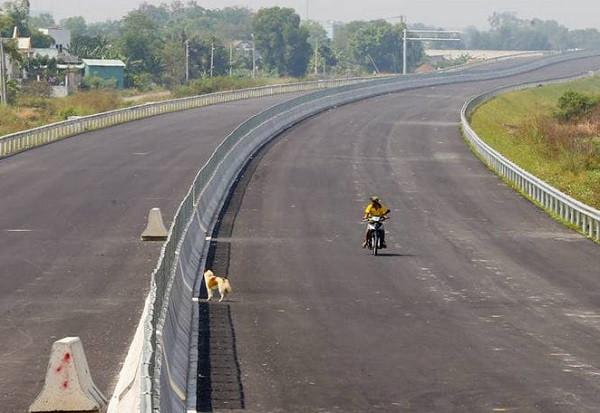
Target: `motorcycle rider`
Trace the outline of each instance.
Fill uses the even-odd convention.
[[[373,196],[370,198],[370,202],[365,209],[363,220],[367,220],[371,217],[375,216],[380,217],[384,220],[388,219],[387,215],[390,211],[386,205],[382,203],[378,196]],[[365,239],[363,243],[363,248],[367,248],[372,229],[371,231],[367,225],[367,229],[365,235]],[[387,248],[385,240],[385,231],[381,230],[381,248]]]

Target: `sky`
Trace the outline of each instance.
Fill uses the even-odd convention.
[[[425,23],[449,29],[457,29],[474,26],[480,29],[488,29],[487,18],[494,12],[516,12],[518,17],[525,19],[538,18],[545,20],[554,20],[571,29],[595,28],[600,30],[599,5],[598,0],[454,0],[292,0],[196,0],[197,4],[208,9],[222,8],[232,6],[246,7],[255,10],[265,7],[277,6],[294,8],[301,17],[325,22],[330,20],[345,22],[355,20],[387,19],[391,22],[399,21],[399,16],[404,16],[408,23]],[[117,20],[141,4],[143,0],[29,0],[33,11],[51,13],[57,21],[62,18],[74,16],[83,16],[88,23],[109,20]],[[171,0],[145,0],[148,4],[158,5],[171,2]]]

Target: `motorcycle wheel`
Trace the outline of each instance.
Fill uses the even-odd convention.
[[[376,256],[378,255],[379,241],[378,231],[374,231],[372,238],[373,251],[373,255]]]

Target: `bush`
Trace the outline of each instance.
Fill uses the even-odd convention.
[[[113,90],[117,88],[117,80],[113,78],[111,79],[105,79],[94,75],[84,77],[80,85],[80,88],[85,91],[86,90],[96,90],[98,89]]]
[[[143,73],[139,74],[133,74],[130,78],[131,86],[140,91],[144,92],[148,92],[152,90],[155,85],[153,81],[152,75],[148,73]]]
[[[554,114],[560,121],[567,122],[581,117],[589,113],[595,104],[591,97],[582,93],[577,91],[569,90],[560,97],[558,101],[558,106]]]
[[[219,77],[196,79],[192,80],[188,85],[176,87],[174,91],[174,96],[179,97],[194,96],[212,93],[216,92],[250,88],[268,85],[287,83],[294,80],[287,78],[254,78],[219,76]]]
[[[62,120],[67,120],[69,117],[74,116],[78,116],[79,114],[76,108],[69,106],[70,107],[66,107],[61,110],[60,109],[59,115]]]
[[[9,79],[6,83],[7,100],[9,104],[13,104],[16,102],[18,94],[20,93],[20,86],[18,82],[14,79]]]

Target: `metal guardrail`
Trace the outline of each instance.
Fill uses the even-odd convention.
[[[552,84],[577,79],[571,78],[548,82],[539,82],[495,89],[480,95],[465,103],[461,112],[461,123],[465,134],[476,151],[491,169],[514,185],[530,199],[547,211],[576,227],[581,233],[598,242],[600,241],[600,211],[574,199],[529,173],[507,159],[484,142],[476,133],[469,124],[469,117],[478,106],[503,93],[535,87],[541,84]]]
[[[308,91],[324,88],[329,88],[368,81],[373,78],[348,78],[342,79],[295,83],[268,86],[224,92],[215,93],[160,102],[149,103],[77,118],[46,125],[32,129],[11,134],[0,137],[0,158],[8,156],[78,134],[148,117],[189,109],[237,100],[268,96],[282,93]]]

